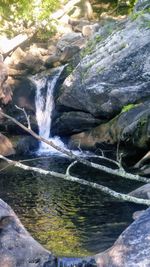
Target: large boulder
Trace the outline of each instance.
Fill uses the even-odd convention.
[[[74,135],[71,136],[70,142],[70,146],[77,146],[79,145],[84,148],[90,147],[88,148],[93,148],[93,147],[97,148],[98,145],[103,144],[109,144],[114,145],[121,142],[125,144],[129,147],[135,147],[139,149],[149,149],[150,135],[150,102],[148,101],[142,104],[125,106],[121,113],[111,120],[96,127],[91,130]]]
[[[150,208],[143,212],[141,216],[124,231],[117,240],[112,247],[105,252],[100,254],[96,256],[96,262],[98,267],[149,267],[150,265],[150,237],[149,239],[150,233]]]
[[[27,125],[27,120],[23,110],[18,109],[18,107],[24,109],[27,115],[30,116],[30,120],[31,124],[33,130],[37,131],[37,124],[35,116],[35,101],[36,87],[34,83],[28,78],[30,77],[23,78],[19,79],[15,79],[14,78],[11,86],[13,93],[11,104],[3,106],[3,111],[7,113],[19,121],[23,124]],[[6,131],[12,134],[17,134],[24,133],[26,132],[22,131],[20,127],[16,127],[16,126],[13,122],[8,119],[5,119],[1,118],[0,121],[0,127],[1,131]]]
[[[50,252],[43,248],[39,243],[34,240],[23,226],[18,218],[11,208],[3,201],[0,198],[0,267],[52,267],[56,266],[55,259]]]
[[[100,124],[101,122],[101,120],[94,118],[91,114],[78,111],[74,112],[75,111],[71,111],[69,112],[65,112],[63,113],[59,116],[57,116],[56,121],[55,119],[52,125],[52,129],[51,133],[54,135],[58,135],[63,136],[71,135],[73,133],[77,133],[83,131],[88,130]]]
[[[131,18],[116,24],[115,28],[109,24],[109,36],[100,30],[93,40],[90,41],[90,45],[84,51],[83,58],[76,68],[64,82],[56,102],[56,106],[60,112],[69,111],[80,111],[92,114],[96,118],[108,120],[119,114],[123,106],[132,103],[138,103],[150,98],[150,81],[149,77],[150,65],[150,30],[148,23],[150,15],[146,8],[141,15],[132,14]]]

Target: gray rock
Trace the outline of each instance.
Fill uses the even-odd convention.
[[[52,125],[52,133],[55,135],[61,135],[59,136],[65,135],[69,135],[73,133],[77,133],[82,131],[90,129],[95,126],[99,125],[101,122],[101,121],[95,118],[90,114],[82,112],[77,112],[71,111],[73,112],[66,112],[62,113],[62,115],[55,120],[54,121]]]
[[[81,147],[85,148],[86,146],[91,148],[94,146],[95,148],[101,144],[109,144],[113,145],[121,142],[125,144],[129,147],[135,147],[139,149],[149,149],[150,135],[150,101],[138,105],[133,106],[130,110],[122,112],[117,116],[108,122],[100,125],[96,127],[89,131],[74,135],[72,135],[71,140],[71,144],[80,144]]]
[[[55,263],[55,259],[53,255],[48,251],[42,247],[39,243],[34,240],[23,226],[13,211],[5,202],[0,199],[0,267],[29,267],[52,267],[56,266]]]
[[[32,153],[36,151],[37,151],[38,147],[39,147],[39,143],[34,137],[30,136],[25,136],[27,137],[20,138],[18,142],[17,141],[16,151],[17,155],[29,155],[27,154]]]
[[[147,8],[150,8],[150,4],[149,0],[138,0],[135,6],[135,7],[134,11],[137,12],[143,10]]]
[[[60,57],[60,60],[62,63],[66,63],[72,59],[75,55],[76,54],[80,51],[80,48],[77,46],[66,46]]]
[[[116,31],[112,26],[112,34],[102,40],[101,36],[97,37],[93,41],[93,47],[91,42],[91,46],[87,48],[87,54],[81,61],[72,74],[65,80],[60,92],[59,98],[57,100],[57,105],[61,111],[65,108],[83,111],[91,114],[96,117],[109,119],[118,114],[124,105],[141,102],[146,98],[150,98],[150,92],[149,88],[150,84],[150,30],[146,25],[146,21],[150,19],[150,13],[146,13],[136,19],[137,20],[128,20],[120,24],[116,25]]]
[[[65,47],[68,46],[75,45],[76,42],[83,39],[82,35],[83,34],[79,33],[71,32],[73,33],[64,34],[60,40],[59,40],[57,44],[57,48],[61,51],[64,51]]]
[[[150,199],[150,184],[145,184],[147,185],[144,185],[140,187],[129,193],[129,195],[134,197],[146,199]]]
[[[92,25],[87,25],[83,26],[82,31],[83,36],[88,37],[90,37],[99,30],[99,26],[100,27],[98,23],[96,23]]]
[[[111,248],[107,250],[107,251],[96,256],[96,262],[98,267],[149,267],[150,265],[150,238],[149,240],[150,232],[150,208],[148,208],[144,213],[123,232]]]

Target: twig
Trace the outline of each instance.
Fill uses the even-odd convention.
[[[71,163],[68,167],[66,171],[66,175],[69,176],[70,176],[70,170],[74,165],[78,163],[79,162],[75,161]]]
[[[54,148],[60,152],[67,156],[73,160],[76,160],[82,164],[96,169],[112,175],[120,177],[125,179],[134,180],[146,183],[150,183],[150,179],[149,179],[145,177],[141,177],[140,175],[136,175],[129,173],[126,172],[123,168],[115,169],[110,168],[87,160],[87,159],[79,157],[73,153],[73,152],[62,147],[60,147],[49,140],[47,140],[41,136],[40,136],[33,131],[34,130],[29,129],[12,117],[6,114],[0,109],[0,114],[5,117],[9,119],[30,134],[35,138],[38,140],[43,142]]]
[[[24,108],[18,107],[16,104],[15,107],[19,110],[21,110],[24,114],[27,121],[28,129],[31,129],[30,119],[30,115],[27,115],[27,114]]]

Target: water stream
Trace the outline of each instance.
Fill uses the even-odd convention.
[[[35,239],[56,255],[61,257],[76,257],[92,255],[104,250],[110,247],[120,234],[132,221],[132,213],[136,210],[144,209],[143,207],[130,203],[119,202],[100,192],[89,187],[60,179],[50,176],[44,176],[36,173],[24,171],[11,166],[0,172],[0,197],[10,205],[15,211],[25,226]],[[135,188],[137,185],[131,181],[124,182],[124,180],[104,174],[80,165],[77,165],[73,171],[74,174],[85,179],[105,185],[119,192],[128,192]],[[70,162],[67,158],[49,155],[49,157],[36,159],[33,155],[32,161],[23,162],[33,166],[55,171],[64,172]],[[7,164],[4,162],[0,162],[0,169],[4,168]]]
[[[61,146],[65,146],[58,136],[53,138],[51,136],[51,131],[52,113],[54,109],[54,101],[53,96],[55,88],[56,85],[60,77],[60,76],[64,69],[64,66],[60,66],[52,71],[51,75],[40,77],[36,75],[33,79],[34,83],[35,83],[37,88],[36,93],[35,103],[36,109],[36,118],[39,130],[39,135],[43,137],[48,140],[51,140]],[[52,148],[48,145],[42,142],[41,141],[38,152],[39,154],[52,153],[59,153],[54,149]]]
[[[0,162],[0,197],[12,207],[20,218],[27,229],[39,242],[56,255],[61,257],[80,257],[95,254],[110,247],[119,235],[132,221],[132,214],[135,210],[140,209],[139,205],[132,204],[117,201],[95,189],[82,185],[63,180],[52,176],[45,176],[32,172],[28,172],[9,166],[4,162]],[[53,94],[57,82],[64,68],[61,67],[56,69],[54,75],[48,77],[33,77],[37,87],[36,104],[36,112],[39,129],[39,134],[47,139],[51,138],[51,117],[54,106],[53,101]],[[117,191],[126,192],[133,190],[136,186],[135,182],[127,181],[125,184],[123,179],[116,178],[78,164],[73,171],[75,175],[91,181],[105,185]],[[69,159],[62,156],[45,144],[41,143],[39,151],[41,156],[35,159],[35,155],[30,155],[30,159],[27,163],[33,166],[64,173],[70,163]],[[78,258],[71,259],[61,258],[58,264],[60,266],[65,266],[76,265]],[[56,142],[61,142],[57,137],[52,140]],[[47,158],[42,154],[48,152]],[[58,144],[63,145],[63,143]]]

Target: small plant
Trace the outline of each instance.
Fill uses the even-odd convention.
[[[123,107],[121,111],[121,113],[127,112],[128,111],[136,107],[137,106],[139,105],[137,104],[130,104],[123,106]]]

